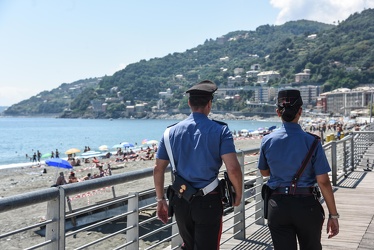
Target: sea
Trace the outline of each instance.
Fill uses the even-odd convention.
[[[43,154],[58,150],[61,158],[67,157],[65,153],[68,149],[77,148],[83,153],[86,146],[89,146],[92,151],[99,151],[99,147],[103,145],[107,145],[109,151],[115,151],[114,145],[127,142],[139,147],[148,140],[160,140],[165,129],[169,126],[181,120],[157,119],[71,119],[49,118],[24,118],[0,117],[0,169],[19,166],[26,163],[30,163],[30,157],[38,150]],[[252,130],[256,130],[273,126],[279,127],[281,124],[280,120],[224,120],[228,125],[230,130],[236,132],[243,129]]]

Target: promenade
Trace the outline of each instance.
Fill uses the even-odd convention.
[[[179,239],[171,243],[170,238],[176,236],[174,223],[162,224],[154,215],[154,192],[152,185],[153,168],[145,165],[148,161],[139,161],[134,165],[128,164],[120,168],[111,170],[119,172],[108,177],[66,185],[56,188],[41,189],[30,192],[30,187],[41,186],[40,182],[45,183],[47,174],[40,174],[40,168],[19,169],[15,176],[11,170],[3,172],[4,182],[2,188],[9,196],[0,198],[0,215],[3,226],[0,231],[0,249],[84,249],[92,246],[96,249],[137,249],[178,249]],[[355,132],[341,140],[331,142],[323,146],[332,168],[331,177],[335,184],[334,189],[338,211],[340,215],[340,233],[332,239],[327,239],[326,222],[323,228],[322,239],[323,249],[374,249],[374,230],[373,226],[374,206],[373,186],[374,180],[374,130]],[[256,163],[258,148],[241,150],[238,155],[239,162],[246,167],[246,180],[259,180],[259,184],[250,189],[249,183],[245,192],[246,202],[233,210],[227,209],[224,216],[223,231],[220,249],[274,249],[266,221],[262,216],[262,200],[259,193],[263,179],[257,174]],[[36,230],[45,229],[45,237],[35,237]],[[22,189],[13,187],[18,183]],[[66,199],[73,202],[66,205]],[[131,226],[124,224],[125,219]],[[23,215],[14,217],[14,213]],[[116,197],[113,197],[114,186]],[[50,176],[53,171],[47,171]],[[234,232],[236,237],[241,240],[234,239]],[[148,183],[152,188],[147,188]],[[31,182],[31,186],[25,184]],[[355,166],[354,172],[351,167]],[[370,171],[365,171],[368,167]]]
[[[374,172],[373,168],[374,164],[374,146],[371,146],[362,159],[360,164],[355,171],[350,174],[344,179],[339,182],[338,185],[333,187],[337,206],[340,217],[339,221],[340,227],[340,231],[338,235],[330,239],[327,238],[326,229],[327,220],[325,220],[322,233],[322,241],[323,249],[332,250],[370,250],[374,249]],[[246,230],[246,234],[247,238],[242,241],[233,239],[221,246],[222,250],[227,249],[246,250],[244,249],[258,250],[262,249],[267,250],[274,249],[272,245],[270,233],[266,225],[258,228],[256,232]],[[369,167],[373,171],[363,171]],[[328,211],[324,202],[323,204],[326,212]]]

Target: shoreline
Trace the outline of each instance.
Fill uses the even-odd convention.
[[[97,168],[94,163],[90,160],[90,163],[82,163],[81,166],[73,166],[73,169],[66,169],[47,166],[44,160],[40,162],[33,162],[9,164],[0,166],[0,190],[2,190],[0,197],[9,196],[22,193],[26,191],[32,191],[36,189],[45,188],[49,187],[54,184],[57,178],[57,172],[64,172],[66,181],[68,179],[68,175],[71,171],[76,172],[79,179],[83,179],[89,172],[93,175],[95,173],[99,173]],[[107,167],[106,164],[110,163],[112,173],[114,174],[122,172],[126,172],[154,166],[155,160],[139,160],[133,161],[115,162],[116,156],[112,155],[110,158],[100,159],[100,161],[104,166],[104,171]],[[246,149],[259,148],[261,140],[260,135],[255,137],[240,137],[235,139],[234,143],[237,151]],[[18,187],[22,187],[17,192]],[[25,178],[23,177],[31,177],[32,178]],[[63,159],[68,159],[64,157]]]
[[[26,162],[22,162],[7,164],[0,165],[0,172],[3,170],[13,169],[20,168],[52,168],[45,164],[45,160],[49,160],[47,158],[43,160],[42,160],[39,162],[34,162],[30,161]],[[234,144],[237,141],[250,139],[251,140],[256,140],[260,139],[259,136],[254,136],[256,137],[235,137],[234,140]],[[64,160],[68,160],[68,158],[66,157],[59,157]],[[111,152],[113,156],[116,152],[114,151],[110,151],[110,154]],[[76,158],[80,158],[82,157],[78,155]]]

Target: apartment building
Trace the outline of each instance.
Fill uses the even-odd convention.
[[[321,94],[321,98],[324,99],[325,107],[321,108],[326,111],[325,112],[329,113],[345,115],[346,116],[351,115],[352,112],[363,112],[367,114],[369,113],[369,106],[372,105],[374,88],[372,87],[357,87],[359,88],[352,89],[342,88],[334,90],[330,92],[326,92]]]

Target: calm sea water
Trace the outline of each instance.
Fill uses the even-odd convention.
[[[153,120],[121,119],[116,120],[80,119],[33,118],[0,118],[0,167],[9,164],[29,162],[25,154],[30,156],[38,149],[42,154],[49,153],[58,149],[61,158],[67,156],[63,153],[70,148],[79,148],[82,153],[85,146],[90,146],[91,150],[98,151],[98,147],[106,144],[111,151],[114,145],[126,141],[134,144],[141,145],[144,139],[159,141],[166,127],[179,121],[180,120]],[[238,131],[242,129],[255,130],[261,127],[280,126],[280,121],[225,120],[231,131]]]

